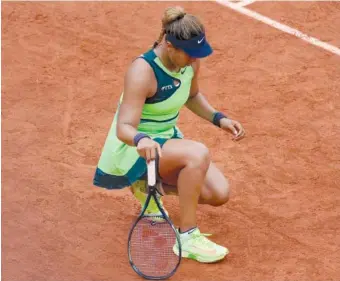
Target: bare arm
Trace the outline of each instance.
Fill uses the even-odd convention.
[[[190,95],[189,99],[186,103],[186,107],[194,113],[200,117],[210,122],[212,122],[213,114],[217,110],[211,106],[204,96],[199,92],[198,79],[199,70],[200,66],[200,62],[198,60],[193,66],[195,74],[194,75],[191,86]]]
[[[192,82],[190,93],[190,97],[186,103],[186,107],[194,113],[207,121],[212,122],[214,117],[213,116],[217,110],[213,108],[205,98],[199,91],[198,82],[199,64],[198,60],[193,66],[195,73]],[[224,130],[232,132],[234,135],[234,140],[239,140],[243,138],[245,134],[245,130],[240,123],[234,120],[227,118],[221,118],[219,126]]]
[[[155,81],[153,72],[150,66],[142,59],[137,59],[132,64],[126,74],[124,84],[124,93],[121,105],[119,110],[117,124],[117,136],[119,140],[131,146],[134,146],[134,138],[137,133],[137,128],[139,124],[143,106],[146,98],[154,93]]]

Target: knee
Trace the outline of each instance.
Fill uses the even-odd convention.
[[[226,178],[225,181],[225,182],[219,186],[214,195],[211,201],[210,200],[210,205],[215,206],[219,206],[223,205],[229,201],[230,195],[230,191],[229,182]]]
[[[210,163],[210,158],[209,149],[204,145],[200,143],[196,142],[190,147],[190,148],[187,159],[187,165],[193,166],[194,167],[198,167],[202,170],[206,172],[208,170]]]

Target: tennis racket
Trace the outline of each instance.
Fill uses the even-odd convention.
[[[157,193],[161,194],[159,190],[161,186],[161,181],[156,176],[156,166],[155,161],[151,161],[147,167],[147,176],[148,196],[144,206],[139,216],[131,228],[128,239],[128,255],[130,264],[135,272],[140,276],[146,279],[155,280],[167,279],[175,273],[181,261],[181,246],[179,236],[172,222],[161,206],[157,197]],[[159,215],[152,216],[144,214],[150,202],[151,198],[154,199],[160,212]],[[173,251],[173,246],[178,242],[179,253],[178,257]]]

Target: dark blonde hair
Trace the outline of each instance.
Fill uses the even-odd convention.
[[[196,17],[190,14],[187,14],[182,7],[171,7],[166,9],[163,16],[162,21],[162,28],[158,40],[154,44],[154,48],[159,44],[160,44],[165,34],[170,34],[174,36],[178,39],[187,40],[192,38],[204,32],[204,27],[200,20]]]

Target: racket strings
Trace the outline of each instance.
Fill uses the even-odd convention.
[[[170,274],[177,266],[179,259],[179,257],[173,253],[173,247],[176,242],[176,234],[171,226],[167,221],[162,222],[158,221],[163,217],[155,217],[153,221],[151,217],[144,217],[138,222],[133,231],[130,243],[130,252],[132,261],[139,271],[148,276],[164,276]]]

